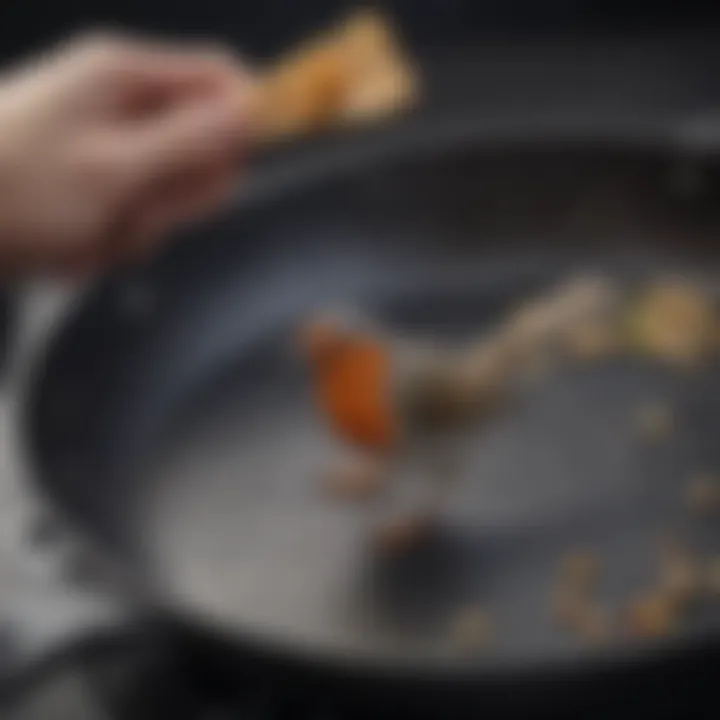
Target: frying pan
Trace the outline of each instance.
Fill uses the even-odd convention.
[[[127,583],[127,593],[229,659],[243,650],[360,688],[357,703],[373,703],[375,687],[396,688],[408,707],[430,709],[441,688],[485,700],[491,688],[509,705],[528,701],[521,687],[548,688],[561,676],[581,695],[582,680],[643,669],[713,645],[719,614],[700,614],[671,637],[649,643],[621,635],[595,647],[559,633],[548,617],[548,601],[558,557],[569,548],[587,547],[603,558],[603,603],[617,611],[650,582],[660,540],[675,532],[706,553],[718,548],[720,529],[689,517],[680,501],[686,476],[719,465],[720,377],[715,368],[682,375],[639,360],[619,360],[551,375],[508,413],[487,424],[464,448],[465,478],[446,509],[439,537],[400,557],[377,556],[366,543],[376,510],[333,504],[318,489],[321,472],[336,444],[313,411],[305,369],[293,353],[292,328],[311,311],[331,305],[357,307],[399,328],[424,336],[466,338],[491,325],[517,303],[576,273],[600,270],[625,283],[664,272],[683,272],[711,285],[717,281],[720,204],[710,164],[699,190],[679,191],[677,134],[663,129],[582,125],[557,123],[488,127],[470,121],[391,126],[259,172],[232,208],[211,223],[195,229],[149,266],[120,273],[101,282],[57,331],[32,382],[26,417],[28,448],[40,490]],[[480,602],[493,615],[493,645],[484,652],[466,655],[447,642],[447,623],[459,606]],[[647,447],[632,432],[637,404],[657,400],[672,403],[677,430],[665,445]]]

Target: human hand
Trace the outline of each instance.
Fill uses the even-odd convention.
[[[42,271],[75,273],[99,270],[112,263],[131,260],[150,252],[167,232],[214,209],[232,190],[243,140],[243,71],[234,60],[216,52],[193,50],[120,38],[89,38],[75,42],[0,80],[0,273]]]

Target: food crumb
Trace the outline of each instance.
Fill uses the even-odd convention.
[[[387,479],[385,469],[381,463],[368,460],[348,463],[336,467],[327,472],[322,479],[322,485],[324,492],[335,499],[349,501],[365,501],[375,497],[385,488]]]
[[[492,620],[490,615],[483,607],[476,605],[470,605],[457,611],[450,620],[449,634],[454,646],[466,651],[472,651],[481,649],[487,646],[492,634]]]
[[[662,569],[661,583],[661,590],[680,607],[696,597],[700,588],[699,572],[695,564],[688,558],[667,559]]]
[[[607,638],[611,631],[611,616],[592,595],[600,574],[600,564],[597,556],[588,550],[574,550],[563,556],[559,563],[557,581],[552,593],[552,616],[558,626],[586,640],[596,642]]]
[[[602,641],[610,635],[612,628],[610,613],[604,608],[584,590],[565,584],[561,584],[553,590],[551,611],[554,621],[558,627],[586,640],[594,641]]]
[[[631,634],[638,637],[660,637],[669,633],[674,627],[677,614],[676,604],[671,595],[665,592],[654,592],[634,602],[629,611],[628,623]]]
[[[434,526],[435,516],[431,512],[419,511],[396,516],[380,524],[375,531],[374,538],[375,544],[380,550],[391,554],[404,552],[415,546],[428,536]]]
[[[709,353],[713,340],[714,312],[711,298],[696,285],[686,280],[666,280],[652,285],[641,295],[631,310],[630,322],[631,342],[635,347],[653,357],[679,366],[690,367],[695,366]]]
[[[605,640],[610,636],[612,629],[612,625],[610,613],[604,608],[596,603],[587,603],[578,619],[576,630],[584,639],[594,642],[600,642]]]
[[[611,356],[619,350],[618,334],[609,321],[603,322],[594,321],[578,324],[569,331],[565,339],[565,347],[568,353],[577,360],[586,361],[592,361]]]
[[[689,509],[698,514],[706,515],[714,512],[720,509],[720,488],[715,477],[707,473],[700,473],[690,478],[687,482],[685,489],[685,497],[686,503]]]
[[[635,423],[637,430],[641,437],[651,441],[660,441],[666,439],[672,433],[674,420],[671,406],[667,403],[662,401],[647,401],[636,408]]]
[[[568,552],[561,560],[559,570],[559,578],[561,583],[566,584],[578,589],[588,590],[594,586],[599,576],[600,565],[597,556],[590,551],[582,550]]]
[[[554,620],[560,627],[569,628],[575,627],[585,611],[588,602],[588,598],[584,592],[579,592],[577,588],[563,584],[559,584],[553,591],[551,599],[551,612]]]
[[[702,570],[702,582],[703,590],[712,598],[720,598],[720,558],[713,558],[704,563]]]

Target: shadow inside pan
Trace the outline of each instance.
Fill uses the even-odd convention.
[[[115,551],[131,557],[151,585],[184,606],[245,636],[337,656],[436,663],[455,655],[446,628],[458,607],[479,603],[493,616],[493,642],[485,657],[520,662],[589,657],[597,651],[554,628],[547,605],[559,556],[578,546],[597,552],[603,564],[600,599],[618,619],[627,603],[652,580],[660,540],[675,531],[708,554],[720,550],[720,529],[688,515],[681,498],[689,474],[720,469],[720,375],[715,367],[683,375],[631,358],[551,374],[510,410],[468,437],[463,447],[464,473],[436,539],[403,558],[378,557],[369,550],[369,532],[386,506],[349,507],[329,501],[319,490],[321,475],[338,448],[314,414],[304,371],[291,352],[291,331],[298,320],[317,307],[342,304],[367,310],[403,329],[458,338],[489,326],[518,301],[572,274],[598,268],[624,281],[661,272],[684,272],[716,284],[715,236],[720,229],[720,204],[712,192],[680,198],[666,184],[673,163],[658,154],[550,149],[493,151],[463,148],[349,170],[326,181],[309,182],[255,207],[231,213],[140,276],[111,281],[71,324],[52,351],[38,394],[33,431],[45,488],[64,509]],[[634,418],[640,403],[662,401],[672,408],[676,429],[664,444],[651,445],[638,438]],[[134,317],[117,300],[128,281],[145,283],[157,301],[151,311]],[[410,471],[397,479],[388,504],[415,491]],[[628,646],[619,621],[610,647]],[[715,627],[713,613],[696,622]]]

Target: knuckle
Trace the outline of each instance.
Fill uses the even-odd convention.
[[[133,47],[131,42],[120,34],[111,30],[93,30],[78,38],[73,45],[74,52],[95,69],[105,70],[124,66],[129,58],[133,57]]]
[[[104,56],[116,51],[119,46],[123,45],[125,41],[117,32],[110,29],[92,29],[82,33],[75,38],[72,44],[76,52],[96,57],[99,56]]]

